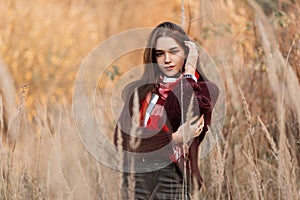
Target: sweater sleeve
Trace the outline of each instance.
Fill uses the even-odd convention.
[[[191,104],[192,108],[192,116],[200,116],[204,114],[205,125],[203,129],[203,133],[205,133],[208,129],[208,125],[210,125],[211,117],[212,110],[217,100],[219,92],[218,87],[214,83],[208,82],[196,82],[191,78],[183,79],[182,83],[173,89],[172,93],[168,97],[165,107],[170,124],[174,133],[178,129],[180,125],[186,121],[188,111]],[[199,145],[202,140],[205,134],[202,134],[201,133],[200,137],[195,139]],[[183,115],[183,120],[181,119]]]
[[[196,106],[194,102],[194,106],[199,107],[199,112],[201,115],[204,114],[205,125],[203,129],[205,133],[208,129],[208,125],[210,125],[211,119],[212,111],[215,105],[219,94],[219,90],[217,86],[213,83],[209,82],[200,82],[196,83],[192,80],[188,80],[188,81],[193,89],[197,100]]]
[[[190,163],[186,165],[189,166],[193,177],[192,180],[192,188],[195,190],[199,190],[202,184],[203,180],[200,174],[197,159],[198,161],[198,149],[200,144],[204,138],[210,124],[212,114],[212,110],[216,103],[219,94],[219,90],[217,86],[210,82],[195,82],[193,79],[187,78],[180,87],[173,90],[173,94],[169,96],[168,102],[165,106],[168,118],[172,125],[173,130],[177,130],[181,123],[186,121],[186,114],[191,101],[192,102],[193,108],[193,115],[200,115],[204,114],[205,125],[200,136],[194,139],[191,144],[189,148],[189,158],[188,160]],[[177,163],[177,165],[182,172],[184,169],[184,160],[182,156]],[[183,112],[184,120],[181,120],[181,111]]]

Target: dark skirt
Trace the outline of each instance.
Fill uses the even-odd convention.
[[[158,170],[149,172],[141,173],[137,173],[133,174],[135,187],[135,192],[129,192],[128,182],[130,173],[123,173],[123,180],[122,197],[124,200],[131,199],[130,194],[134,195],[134,199],[141,200],[183,200],[181,199],[187,200],[191,199],[189,183],[184,184],[183,178],[182,174],[178,168],[175,163],[171,163],[171,164],[165,167]]]

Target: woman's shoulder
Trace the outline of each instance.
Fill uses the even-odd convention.
[[[196,83],[201,89],[202,90],[207,90],[211,93],[215,93],[218,94],[219,92],[219,88],[215,83],[208,81],[201,81]]]
[[[214,83],[210,81],[201,81],[195,82],[193,79],[189,78],[183,80],[183,84],[181,87],[180,83],[174,91],[173,92],[178,96],[179,94],[180,96],[181,90],[184,95],[184,99],[186,98],[188,102],[189,100],[191,95],[193,94],[200,99],[204,97],[205,98],[209,99],[213,105],[215,104],[218,98],[219,94],[219,87]]]
[[[152,90],[155,86],[154,84],[148,84],[142,81],[135,81],[130,83],[124,88],[124,89],[122,92],[122,96],[124,101],[128,103],[130,104],[128,105],[132,105],[135,95],[134,95],[136,91],[138,94],[139,103],[141,103],[146,96],[148,92]]]
[[[219,88],[215,83],[208,81],[199,81],[201,82],[197,82],[197,84],[200,88],[202,90],[200,90],[202,94],[207,94],[210,98],[213,104],[217,101],[219,94]]]
[[[196,82],[192,79],[190,78],[186,78],[188,79],[184,79],[183,90],[190,88],[190,89],[197,90],[201,90],[202,92],[202,93],[207,91],[208,92],[212,94],[219,94],[219,90],[218,86],[214,83],[210,81],[205,81],[201,80]]]

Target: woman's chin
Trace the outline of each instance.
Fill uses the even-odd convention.
[[[168,72],[164,72],[163,75],[169,77],[179,77],[180,73],[179,73],[175,71],[170,71]]]

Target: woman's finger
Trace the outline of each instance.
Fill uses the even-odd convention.
[[[191,118],[191,122],[193,123],[197,120],[198,116],[197,115]]]
[[[194,42],[190,41],[184,41],[185,45],[193,47],[196,47],[196,44]]]
[[[203,129],[202,127],[197,127],[197,128],[195,132],[195,137],[198,137],[201,133]]]
[[[185,41],[185,45],[191,50],[193,50],[197,51],[197,47],[195,43],[190,41]]]
[[[204,125],[204,115],[201,115],[201,116],[197,122],[197,126],[199,127],[203,127]]]

